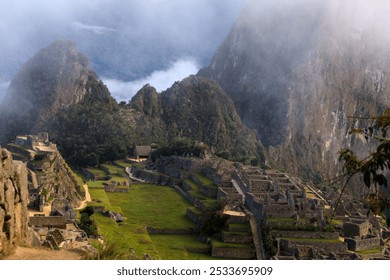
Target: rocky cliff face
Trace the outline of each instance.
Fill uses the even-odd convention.
[[[258,136],[268,146],[273,164],[310,179],[320,179],[334,177],[339,170],[338,155],[339,149],[350,147],[364,153],[370,147],[355,137],[351,137],[348,133],[352,127],[362,125],[362,121],[351,117],[368,117],[381,113],[385,107],[389,106],[389,77],[390,54],[387,48],[389,39],[384,30],[386,7],[383,1],[378,0],[368,3],[364,1],[314,1],[310,0],[278,1],[278,4],[265,1],[250,1],[226,40],[217,52],[210,66],[198,73],[217,80],[226,91],[232,96],[245,123],[256,130]]]
[[[279,2],[264,0],[251,0],[246,6],[226,39],[217,51],[210,65],[198,74],[216,80],[232,98],[241,117],[246,125],[255,130],[264,145],[279,145],[283,140],[287,129],[288,95],[291,78],[291,73],[294,69],[305,61],[308,52],[312,49],[320,23],[317,19],[322,13],[317,1],[290,1],[284,0]]]
[[[25,165],[21,162],[13,161],[10,153],[6,149],[1,149],[0,154],[0,258],[10,253],[16,245],[26,242],[28,234],[28,215],[27,211],[28,195],[27,170]]]

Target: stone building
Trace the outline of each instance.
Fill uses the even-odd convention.
[[[152,150],[151,146],[135,146],[134,149],[133,154],[134,158],[139,159],[148,159],[150,155]]]

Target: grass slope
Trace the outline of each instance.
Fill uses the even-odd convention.
[[[187,208],[192,205],[181,197],[176,191],[169,187],[165,187],[149,184],[133,184],[128,193],[106,193],[101,189],[92,189],[91,194],[93,199],[100,201],[107,209],[123,213],[126,218],[125,222],[118,224],[99,213],[94,214],[93,218],[98,225],[100,234],[115,245],[124,252],[134,251],[138,258],[142,258],[143,254],[147,253],[151,255],[153,259],[212,259],[210,255],[197,253],[190,253],[185,249],[189,247],[194,248],[207,248],[208,245],[199,241],[195,235],[149,235],[146,229],[146,226],[163,229],[184,229],[193,228],[194,225],[185,214]]]

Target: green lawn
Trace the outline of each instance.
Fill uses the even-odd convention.
[[[193,229],[195,226],[185,214],[187,208],[193,206],[183,198],[172,188],[147,184],[133,184],[127,193],[106,193],[101,189],[91,189],[91,195],[93,199],[100,201],[100,205],[105,205],[106,208],[123,214],[127,218],[123,223],[118,224],[99,213],[95,213],[92,217],[98,225],[99,233],[111,242],[115,243],[123,252],[135,251],[137,258],[142,258],[144,253],[150,254],[153,259],[212,259],[210,255],[206,254],[188,252],[185,248],[207,248],[208,245],[199,241],[195,235],[149,235],[146,229],[147,226],[156,228],[167,229]]]
[[[88,181],[87,184],[90,189],[104,189],[104,187],[103,183],[108,182],[106,181],[102,181],[96,180],[98,181]]]
[[[131,165],[133,164],[123,161],[125,160],[119,160],[115,161],[115,164],[122,166],[124,168],[133,166]]]
[[[205,243],[198,241],[197,236],[189,235],[152,235],[151,238],[159,252],[160,257],[165,260],[202,260],[215,259],[210,254],[206,254],[189,252],[186,248],[196,248],[209,249],[209,245]]]
[[[97,168],[88,168],[86,169],[97,177],[103,177],[107,176],[106,172],[104,170]]]
[[[127,193],[108,193],[107,196],[112,204],[121,207],[127,217],[131,220],[130,223],[137,224],[159,228],[171,229],[174,228],[185,229],[194,227],[194,225],[185,214],[187,208],[192,205],[179,195],[173,188],[158,186],[151,184],[133,184]]]
[[[93,201],[91,204],[93,206],[99,205],[100,206],[104,206],[108,209],[110,209],[112,206],[109,199],[106,194],[106,193],[104,189],[89,189],[90,194]]]
[[[379,254],[383,252],[382,248],[381,247],[377,247],[377,248],[370,249],[359,251],[356,252],[359,254],[365,255],[370,254]]]
[[[122,176],[119,176],[115,175],[110,177],[112,178],[108,181],[110,181],[113,180],[117,182],[122,183],[126,181],[126,178]]]
[[[129,224],[125,222],[119,225],[114,221],[98,213],[93,215],[93,219],[95,220],[98,225],[100,234],[107,240],[114,243],[121,250],[126,253],[130,254],[131,248],[135,252],[138,258],[142,259],[144,253],[150,254],[153,258],[160,259],[158,251],[154,245],[145,227],[137,225]]]
[[[107,169],[109,173],[109,174],[114,175],[126,175],[126,173],[124,169],[124,168],[109,164],[101,164],[101,166]]]

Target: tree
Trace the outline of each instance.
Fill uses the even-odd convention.
[[[349,149],[341,150],[339,159],[344,162],[344,168],[345,174],[349,177],[359,173],[363,174],[364,184],[370,189],[373,185],[377,191],[377,186],[382,186],[387,187],[387,180],[385,176],[385,172],[390,169],[390,138],[387,137],[387,132],[390,127],[390,109],[387,109],[383,115],[377,117],[367,118],[373,120],[373,125],[366,128],[351,129],[351,133],[363,135],[367,141],[377,141],[378,143],[376,150],[363,159],[359,159],[353,151]]]
[[[347,178],[341,191],[341,195],[343,194],[348,184],[353,177],[358,174],[362,175],[365,186],[372,191],[368,197],[371,210],[376,213],[380,212],[389,205],[389,200],[388,196],[381,192],[381,187],[386,188],[387,184],[386,174],[390,169],[390,139],[388,136],[388,131],[390,127],[390,109],[387,109],[383,115],[367,118],[356,118],[359,119],[363,119],[370,120],[373,125],[363,128],[352,129],[350,133],[361,135],[368,141],[373,142],[377,145],[375,150],[365,157],[360,159],[353,150],[347,149],[341,150],[339,160],[343,162],[343,168],[344,172],[343,176]]]

